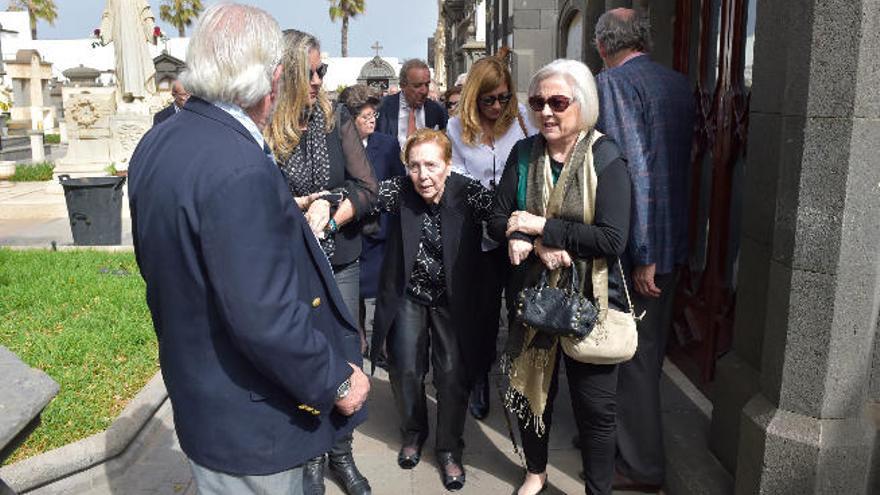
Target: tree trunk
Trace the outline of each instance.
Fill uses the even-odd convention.
[[[180,24],[182,25],[178,26],[179,36],[180,38],[184,38],[185,36],[185,24]]]
[[[348,25],[349,17],[344,15],[342,19],[341,38],[341,53],[342,57],[348,57]]]
[[[37,40],[37,20],[33,11],[29,7],[28,9],[32,39]]]

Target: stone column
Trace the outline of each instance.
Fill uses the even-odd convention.
[[[44,147],[44,137],[42,131],[31,131],[29,134],[32,157],[32,162],[37,163],[45,161],[46,157]]]
[[[757,392],[742,409],[736,467],[736,494],[868,494],[870,463],[876,430],[866,415],[873,345],[880,302],[880,225],[880,174],[875,147],[880,140],[880,102],[876,97],[880,74],[876,69],[880,56],[880,11],[875,0],[814,0],[758,3],[751,124],[749,164],[750,183],[768,187],[775,173],[775,195],[759,197],[756,190],[745,206],[743,227],[751,232],[744,237],[737,318],[754,309],[756,314],[736,326],[747,333],[737,338],[736,357],[749,374],[760,369]],[[772,240],[768,254],[766,224],[756,221],[761,214],[773,214]],[[766,268],[766,295],[755,289],[762,282],[761,267]],[[741,341],[744,337],[763,343],[761,351]],[[790,22],[795,5],[800,13],[798,22]],[[729,392],[719,381],[717,395]],[[723,402],[715,413],[733,406]],[[773,208],[763,204],[775,196]]]
[[[29,84],[30,94],[30,107],[31,129],[42,131],[43,123],[43,89],[41,76],[42,72],[41,60],[36,51],[31,54],[30,80]]]

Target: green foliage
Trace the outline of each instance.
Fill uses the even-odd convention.
[[[47,251],[13,251],[0,248],[0,343],[18,355],[24,362],[49,374],[60,386],[59,393],[43,412],[41,424],[7,462],[13,462],[65,445],[106,429],[130,400],[158,370],[158,350],[149,312],[145,303],[145,287],[132,253],[113,253],[94,251],[57,252]]]
[[[33,39],[37,39],[37,20],[40,19],[44,20],[52,26],[57,18],[57,7],[54,0],[10,0],[8,6],[8,10],[27,10],[29,14],[30,24]]]
[[[45,134],[44,137],[44,142],[47,144],[60,144],[60,134]]]
[[[342,57],[348,57],[348,29],[349,19],[365,13],[365,0],[329,0],[330,3],[329,12],[330,19],[334,22],[338,19],[342,19],[341,34],[341,53]]]
[[[160,18],[178,29],[178,33],[180,37],[184,37],[186,28],[192,25],[204,8],[201,0],[164,0],[159,8]]]
[[[53,171],[55,166],[53,162],[43,161],[45,162],[32,163],[16,164],[16,169],[14,175],[8,180],[15,182],[24,182],[47,181],[52,179]]]

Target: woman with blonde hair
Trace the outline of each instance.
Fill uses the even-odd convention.
[[[525,107],[519,105],[511,75],[504,58],[503,48],[498,55],[478,60],[468,72],[455,115],[448,123],[447,133],[452,143],[452,165],[455,172],[475,178],[487,189],[494,190],[499,181],[511,149],[517,141],[537,133],[537,129],[523,117],[527,114]],[[505,247],[485,236],[482,242],[479,271],[474,280],[482,280],[478,309],[473,325],[481,357],[485,357],[473,374],[474,381],[469,402],[470,414],[479,420],[485,418],[489,411],[489,393],[488,374],[495,359],[502,292],[506,284],[509,265]]]
[[[342,124],[335,120],[332,106],[322,88],[322,81],[328,66],[321,62],[319,41],[311,35],[293,29],[284,31],[283,77],[278,103],[273,119],[265,131],[266,139],[287,181],[290,191],[319,241],[332,267],[338,287],[351,314],[357,315],[359,303],[359,259],[362,244],[358,220],[370,213],[376,198],[378,186],[357,131],[351,119]],[[329,468],[339,477],[348,494],[369,494],[371,490],[368,481],[356,468],[352,454],[352,435],[339,439],[329,453]],[[304,471],[304,493],[324,493],[323,471],[324,455],[307,462]],[[349,340],[352,346],[362,346],[360,337],[354,333]],[[340,389],[339,393],[342,397],[348,391]]]

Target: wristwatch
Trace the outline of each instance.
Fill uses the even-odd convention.
[[[351,387],[351,379],[347,378],[344,382],[341,383],[337,389],[336,396],[337,401],[342,399],[346,397],[350,393]]]

